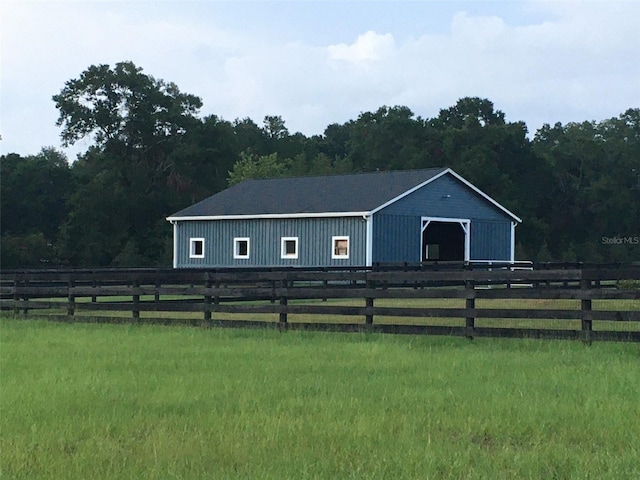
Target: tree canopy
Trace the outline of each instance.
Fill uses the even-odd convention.
[[[56,124],[62,128],[61,138],[66,146],[88,135],[92,135],[98,147],[107,148],[111,142],[119,142],[131,148],[147,149],[162,140],[172,136],[184,134],[202,105],[201,100],[195,96],[181,93],[175,84],[157,80],[145,74],[131,62],[119,62],[113,69],[106,65],[91,66],[76,79],[67,81],[60,94],[52,96],[60,115]]]
[[[34,156],[4,155],[0,158],[1,256],[2,268],[53,265],[86,266],[139,266],[171,264],[172,232],[165,218],[170,214],[244,179],[257,177],[345,173],[449,166],[525,220],[517,229],[516,259],[548,261],[623,262],[640,260],[640,245],[605,242],[608,237],[640,237],[640,108],[631,108],[615,118],[577,123],[545,125],[531,136],[523,122],[512,122],[487,99],[466,96],[431,119],[418,117],[406,106],[384,106],[341,124],[328,125],[322,135],[309,136],[290,132],[281,116],[268,114],[260,125],[249,118],[228,121],[215,115],[198,117],[202,103],[199,97],[181,92],[175,84],[149,76],[131,62],[91,66],[76,79],[69,80],[53,99],[58,110],[62,144],[70,145],[81,139],[90,139],[91,147],[70,164],[62,153],[48,146]]]

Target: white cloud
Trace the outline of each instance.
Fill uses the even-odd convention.
[[[466,12],[461,12],[454,15],[451,25],[451,33],[453,37],[469,45],[479,49],[484,49],[492,47],[503,38],[506,28],[502,18],[495,16],[473,16]]]
[[[335,45],[328,46],[328,50],[329,58],[333,60],[340,60],[355,63],[367,61],[378,61],[387,58],[393,54],[394,48],[394,39],[392,35],[388,33],[384,34],[379,34],[373,31],[367,31],[366,33],[359,35],[355,43],[348,45],[343,43]]]
[[[0,86],[1,152],[35,153],[44,145],[59,145],[56,109],[50,97],[90,65],[131,60],[152,76],[177,83],[181,90],[203,98],[202,114],[215,114],[229,120],[248,117],[260,124],[265,115],[282,115],[290,130],[310,135],[321,133],[327,125],[355,119],[359,113],[387,105],[406,105],[422,117],[432,117],[464,96],[489,97],[510,121],[525,120],[532,132],[544,123],[605,119],[637,106],[640,95],[640,41],[640,2],[607,1],[575,2],[538,0],[519,4],[517,18],[503,10],[507,3],[468,2],[466,11],[457,11],[446,2],[403,3],[404,22],[350,32],[350,41],[342,29],[335,40],[326,40],[336,5],[331,2],[313,4],[316,12],[327,12],[323,18],[279,18],[277,25],[312,20],[305,28],[296,23],[296,39],[269,29],[269,21],[255,24],[233,21],[234,2],[156,2],[125,2],[3,2],[2,7],[2,79]],[[448,18],[448,27],[428,28],[419,15],[411,15],[414,8]],[[375,2],[380,18],[397,5],[393,2]],[[270,9],[274,3],[251,3],[251,9]],[[313,36],[315,26],[322,24],[323,42]],[[285,15],[287,3],[282,3],[273,15]],[[372,4],[361,4],[371,18]]]

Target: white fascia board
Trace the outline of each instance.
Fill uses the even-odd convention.
[[[509,216],[517,222],[522,224],[522,220],[510,211],[496,201],[469,182],[462,177],[451,169],[447,169],[444,173],[449,173],[471,189],[477,193]]]
[[[515,238],[516,234],[515,231],[517,224],[517,222],[511,222],[511,235],[510,256],[510,260],[511,262],[515,262],[515,245],[516,243]]]
[[[325,212],[323,213],[302,213],[280,214],[237,215],[225,215],[203,216],[168,217],[166,220],[170,222],[183,221],[191,221],[228,220],[239,220],[262,219],[280,219],[303,218],[328,218],[351,217],[363,217],[370,214],[370,212]]]
[[[366,266],[371,267],[373,263],[372,261],[373,253],[373,216],[369,215],[364,217],[366,221],[365,250],[365,260]]]
[[[437,221],[441,222],[458,223],[470,223],[471,219],[466,218],[440,217],[428,216],[424,216],[420,218],[424,221],[426,220],[429,221]]]
[[[176,222],[171,222],[173,227],[173,264],[172,262],[173,268],[177,268],[178,264],[178,234],[177,229],[178,227]]]

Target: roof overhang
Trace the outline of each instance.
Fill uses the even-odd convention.
[[[421,188],[448,174],[449,174],[509,217],[515,222],[522,223],[521,219],[482,191],[455,172],[451,168],[447,168],[439,173],[379,206],[369,211],[345,212],[319,212],[311,213],[307,212],[274,214],[218,215],[170,216],[165,219],[172,223],[182,221],[200,221],[233,220],[276,219],[317,218],[360,217],[365,217],[373,215],[388,206],[411,194]]]
[[[455,178],[506,214],[518,223],[522,223],[521,219],[469,182],[455,172],[451,169],[447,168],[440,173],[421,183],[403,193],[371,211],[370,214],[374,214],[401,199],[411,194],[417,190],[447,174],[451,174]]]
[[[224,215],[202,216],[183,216],[181,217],[171,216],[165,219],[170,222],[187,221],[202,221],[225,220],[242,220],[265,219],[280,219],[303,218],[325,218],[348,217],[366,217],[372,213],[365,211],[363,212],[333,212],[311,213],[298,213],[276,214],[241,215]]]
[[[522,224],[522,219],[517,216],[486,194],[452,170],[449,168],[444,172],[436,177],[438,177],[446,173],[449,173],[488,201],[501,210],[515,221]]]

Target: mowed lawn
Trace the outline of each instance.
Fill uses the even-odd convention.
[[[209,329],[178,327],[50,323],[42,321],[5,319],[0,322],[0,477],[10,479],[431,479],[549,479],[553,478],[640,479],[640,344],[597,343],[590,346],[577,342],[453,338],[258,330]]]

